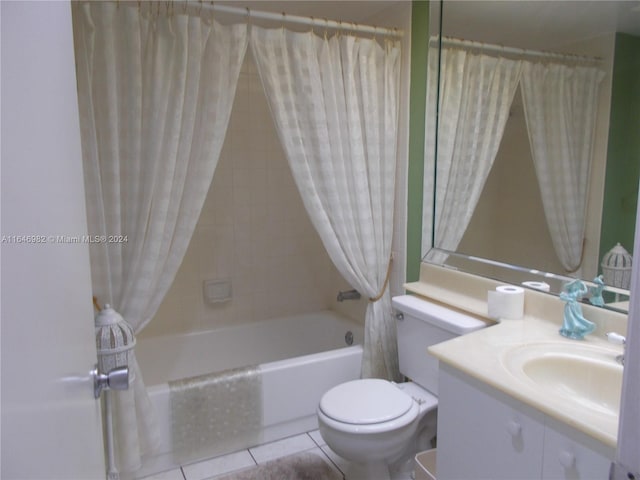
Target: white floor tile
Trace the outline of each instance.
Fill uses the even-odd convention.
[[[184,477],[180,468],[160,473],[145,477],[141,480],[184,480]]]
[[[311,437],[318,446],[322,446],[326,445],[326,443],[320,434],[319,430],[315,430],[315,431],[308,432],[309,436],[311,436]]]
[[[338,468],[343,474],[347,471],[347,469],[349,462],[337,454],[326,445],[320,447],[325,454]]]
[[[339,470],[333,462],[320,447],[317,447],[309,451],[310,453],[314,453],[315,454],[322,458],[325,462],[331,469],[333,471],[337,473],[338,475],[343,476],[343,472]]]
[[[183,469],[186,480],[203,480],[244,468],[255,466],[255,462],[247,450],[246,450],[222,456],[196,463],[184,466]]]
[[[252,448],[249,451],[258,464],[271,460],[317,447],[314,441],[306,434],[302,434],[297,436],[287,438],[277,441]]]

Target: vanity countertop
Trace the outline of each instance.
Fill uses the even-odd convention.
[[[592,346],[610,353],[612,361],[615,362],[615,356],[622,353],[622,347],[617,347],[594,335],[589,335],[582,341],[567,339],[559,335],[557,324],[527,316],[521,320],[506,320],[482,330],[429,347],[429,352],[440,360],[548,415],[583,432],[610,447],[615,448],[617,441],[618,422],[616,417],[606,413],[580,407],[576,402],[560,396],[552,395],[511,371],[506,365],[509,353],[522,346],[542,343],[560,349],[570,349],[575,345]]]
[[[441,361],[587,435],[614,450],[617,444],[618,418],[611,406],[601,408],[590,401],[582,402],[572,392],[543,388],[513,366],[514,353],[525,351],[545,356],[548,350],[570,358],[576,352],[583,350],[596,353],[606,385],[595,383],[590,375],[590,367],[583,371],[586,382],[595,385],[596,394],[607,391],[615,395],[621,383],[621,367],[614,358],[623,352],[623,347],[609,343],[604,335],[611,331],[626,335],[626,315],[587,305],[582,306],[586,318],[597,323],[596,331],[581,340],[568,339],[558,334],[562,323],[564,303],[555,296],[535,291],[525,290],[525,316],[519,320],[503,320],[475,332],[429,347],[428,351]],[[486,291],[494,289],[499,283],[471,275],[423,264],[421,268],[421,281],[405,285],[405,290],[480,317],[487,317]],[[563,368],[551,369],[552,376],[571,375],[575,364],[566,373]],[[607,372],[613,372],[614,381],[610,382]]]

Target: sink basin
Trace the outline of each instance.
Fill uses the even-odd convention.
[[[615,359],[622,351],[589,345],[562,342],[564,343],[543,343],[526,345],[512,349],[506,354],[505,363],[510,372],[521,380],[547,393],[558,395],[564,400],[602,414],[617,417],[619,413],[623,368]]]

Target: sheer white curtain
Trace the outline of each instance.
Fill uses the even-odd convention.
[[[523,67],[521,84],[525,115],[535,168],[542,197],[545,215],[557,256],[567,271],[574,271],[580,267],[582,260],[586,205],[597,109],[599,86],[604,74],[598,68],[526,62]]]
[[[469,223],[497,153],[520,76],[522,61],[474,53],[459,49],[442,47],[441,67],[436,184],[435,240],[436,246],[449,250],[455,251]],[[436,90],[433,86],[427,92],[433,96]],[[431,77],[430,82],[437,81]],[[433,151],[425,153],[433,155]]]
[[[211,19],[184,15],[177,11],[164,16],[156,4],[145,3],[129,5],[106,2],[88,2],[74,5],[74,29],[89,234],[106,236],[106,241],[91,245],[92,280],[94,293],[102,303],[110,303],[139,332],[153,316],[172,282],[190,240],[212,179],[226,131],[240,68],[247,44],[246,25],[224,27]],[[118,469],[131,472],[139,467],[142,455],[152,450],[155,441],[151,408],[135,358],[130,366],[133,376],[130,390],[115,394],[115,429]]]
[[[396,336],[387,283],[392,241],[399,87],[400,47],[398,42],[386,40],[382,46],[374,40],[344,35],[323,38],[311,33],[295,33],[284,29],[270,30],[252,27],[251,46],[283,146],[306,209],[334,264],[348,282],[370,300],[366,313],[363,376],[398,379]]]

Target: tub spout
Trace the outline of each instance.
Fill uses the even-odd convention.
[[[338,295],[337,296],[337,302],[341,302],[345,300],[356,300],[361,298],[360,294],[357,290],[353,289],[355,290],[343,291],[339,291]]]

